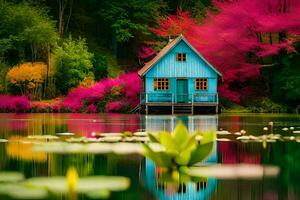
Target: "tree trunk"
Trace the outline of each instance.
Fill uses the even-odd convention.
[[[300,103],[296,108],[296,114],[299,114],[300,108]]]
[[[68,32],[69,25],[72,13],[73,9],[73,4],[74,0],[70,0],[69,13],[66,25],[65,32]]]
[[[59,14],[59,23],[58,27],[60,36],[63,37],[64,33],[64,14],[67,3],[67,0],[58,0],[58,4],[59,10],[58,8]]]

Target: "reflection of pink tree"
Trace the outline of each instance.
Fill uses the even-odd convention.
[[[127,115],[115,114],[111,113],[111,114],[100,115],[92,114],[87,115],[85,114],[70,114],[68,120],[67,118],[68,131],[86,136],[90,136],[91,137],[93,132],[96,133],[122,132],[127,131],[137,131],[140,127],[140,119],[138,115]]]
[[[240,124],[241,126],[241,120],[240,116],[231,116],[230,119],[230,123],[231,125],[230,130],[234,132],[237,132],[241,130]]]
[[[226,164],[243,163],[256,164],[260,164],[261,162],[261,155],[258,153],[254,153],[249,150],[246,145],[250,145],[248,144],[244,144],[233,142],[219,142],[218,145],[218,158],[221,159],[221,162]]]
[[[10,116],[9,121],[9,129],[12,130],[21,130],[21,131],[29,129],[28,128],[29,123],[28,119],[30,115],[31,114],[14,114]]]

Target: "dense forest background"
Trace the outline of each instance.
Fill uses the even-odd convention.
[[[295,0],[239,0],[235,1],[225,0],[219,1],[201,0],[71,0],[0,0],[0,92],[4,94],[27,95],[33,100],[52,99],[59,96],[65,96],[75,87],[90,87],[103,78],[110,77],[114,78],[122,74],[136,71],[140,68],[160,50],[170,39],[180,34],[184,34],[187,38],[224,76],[223,84],[219,87],[223,106],[241,108],[237,105],[247,106],[253,112],[275,111],[279,112],[294,111],[300,103],[300,57],[298,51],[300,47],[299,39],[300,31],[300,3]]]

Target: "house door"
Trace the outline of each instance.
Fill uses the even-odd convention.
[[[186,79],[177,79],[177,103],[187,103],[188,101],[188,80]]]

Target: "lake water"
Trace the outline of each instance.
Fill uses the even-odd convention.
[[[191,199],[240,200],[254,200],[258,199],[267,200],[293,200],[300,199],[300,145],[299,140],[274,142],[263,145],[259,142],[253,143],[243,143],[239,141],[220,141],[216,142],[214,149],[207,162],[214,164],[220,163],[229,164],[245,163],[263,165],[274,165],[280,168],[279,176],[270,178],[263,175],[257,179],[227,179],[207,177],[207,181],[193,187],[188,185],[170,186],[158,183],[158,174],[157,169],[153,162],[138,155],[118,155],[72,154],[34,153],[30,151],[31,144],[10,141],[17,141],[29,135],[52,135],[63,132],[70,132],[89,137],[95,133],[111,133],[129,131],[143,131],[154,132],[162,130],[172,131],[179,120],[183,121],[191,132],[195,130],[206,131],[226,130],[233,133],[243,130],[252,135],[261,135],[267,133],[274,133],[286,136],[293,136],[297,139],[299,134],[294,132],[300,131],[300,116],[294,115],[254,114],[234,114],[187,116],[152,116],[108,114],[0,114],[0,139],[8,139],[9,142],[0,142],[0,171],[18,171],[24,173],[26,178],[44,176],[64,176],[70,166],[75,166],[80,176],[108,175],[117,176],[115,175],[130,177],[131,183],[129,190],[118,192],[112,192],[110,199],[163,199],[186,200]],[[10,199],[5,195],[0,195],[0,199]],[[52,197],[48,199],[65,199],[65,197]],[[273,122],[274,126],[270,127],[268,122]],[[86,199],[83,195],[78,199]],[[269,130],[262,130],[266,126]]]

